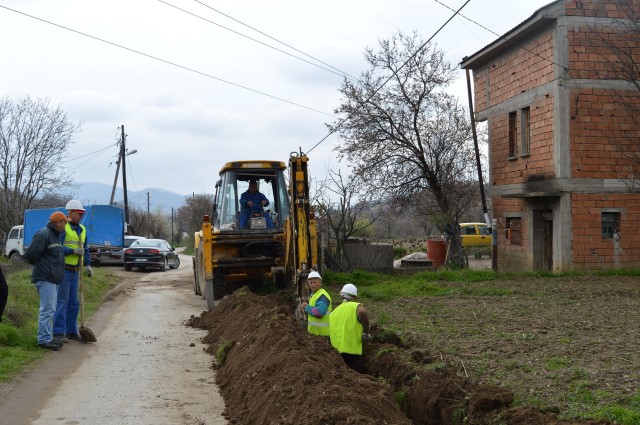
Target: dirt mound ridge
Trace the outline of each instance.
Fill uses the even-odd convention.
[[[426,350],[407,347],[391,333],[376,330],[376,338],[384,343],[366,343],[364,361],[368,375],[362,375],[347,368],[342,359],[325,338],[313,336],[300,326],[292,315],[294,305],[291,301],[274,296],[258,296],[243,288],[226,298],[214,309],[191,319],[189,325],[210,331],[202,341],[209,345],[208,351],[219,359],[217,379],[226,403],[225,417],[233,424],[294,424],[298,425],[335,424],[347,425],[406,424],[494,424],[565,425],[578,424],[558,420],[555,414],[542,412],[526,407],[512,408],[513,393],[507,389],[483,384],[464,378],[452,368],[430,368],[428,364],[438,361]],[[585,424],[606,424],[605,421],[592,421]]]
[[[213,354],[221,347],[230,347],[223,364],[219,365],[217,379],[226,403],[225,415],[230,422],[236,424],[285,424],[308,425],[327,424],[354,425],[411,424],[394,402],[394,397],[388,386],[367,375],[361,375],[347,368],[339,354],[331,347],[325,338],[312,336],[296,323],[288,308],[274,297],[260,297],[243,288],[225,299],[212,311],[203,312],[201,316],[190,321],[192,325],[210,331],[203,341],[208,344]]]

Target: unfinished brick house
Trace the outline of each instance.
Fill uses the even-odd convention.
[[[636,64],[640,64],[640,28],[629,32],[631,24],[639,26],[630,16],[640,16],[640,1],[636,0],[558,0],[547,5],[493,43],[462,60],[461,67],[472,71],[474,87],[474,113],[477,121],[487,121],[489,140],[489,184],[494,216],[498,223],[498,271],[544,270],[557,271],[639,267],[640,263],[640,195],[631,188],[638,165],[638,141],[640,137],[640,92],[629,81],[622,71],[620,52],[625,52]]]

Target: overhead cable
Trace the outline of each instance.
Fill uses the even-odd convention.
[[[184,66],[137,50],[97,37],[35,16],[13,9],[0,4],[0,8],[6,9],[11,11],[72,32],[119,48],[165,63],[215,80],[261,95],[286,103],[315,112],[321,114],[334,117],[334,115],[273,95],[236,83]]]
[[[326,63],[321,60],[314,57],[284,42],[273,37],[268,34],[249,25],[225,13],[206,4],[199,0],[193,0],[196,2],[226,17],[248,28],[293,50],[320,63],[329,67],[350,78],[359,82],[358,78],[352,76],[345,72]]]
[[[340,77],[358,80],[339,70],[330,69],[295,55],[273,46],[229,28],[196,14],[162,0],[156,0],[166,5],[174,8],[192,16],[210,23],[235,34],[270,48],[316,67],[340,76]]]
[[[426,41],[395,71],[363,102],[350,114],[346,117],[340,120],[333,130],[332,130],[309,150],[306,152],[309,153],[335,132],[365,104],[366,104],[392,79],[396,76],[398,72],[404,68],[413,58],[431,42],[435,37],[471,0],[467,0],[444,24]]]

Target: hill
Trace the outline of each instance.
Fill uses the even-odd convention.
[[[184,195],[158,188],[148,188],[138,191],[133,191],[128,188],[128,206],[147,210],[147,194],[149,194],[149,207],[151,211],[156,211],[160,209],[165,212],[170,212],[173,207],[174,211],[181,207],[184,203],[186,195]],[[109,204],[112,190],[112,186],[103,183],[91,182],[79,183],[78,187],[74,192],[74,197],[87,204]],[[114,201],[116,205],[122,206],[124,201],[123,192],[122,187],[117,187],[115,192]]]

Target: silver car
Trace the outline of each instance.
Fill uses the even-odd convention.
[[[125,235],[124,240],[124,248],[99,248],[94,251],[90,250],[92,264],[98,265],[124,265],[124,250],[128,248],[134,241],[147,238],[141,236]]]

